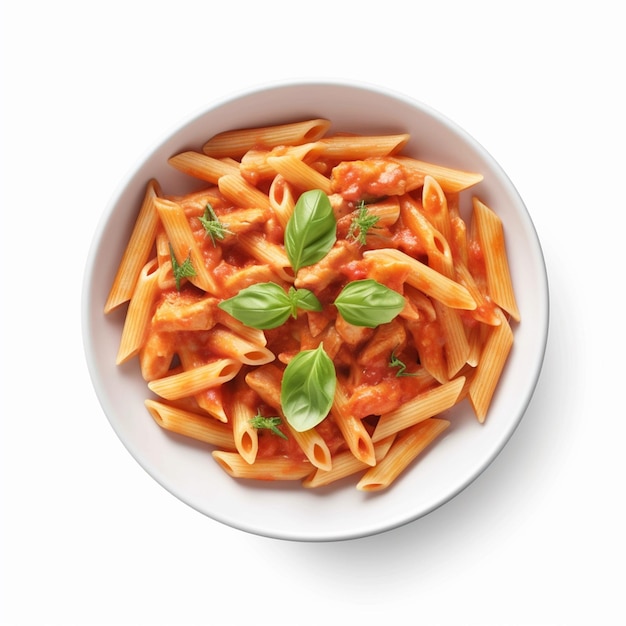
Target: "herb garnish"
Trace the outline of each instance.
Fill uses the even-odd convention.
[[[397,367],[399,368],[396,373],[396,377],[409,376],[413,376],[417,375],[417,372],[406,372],[407,367],[405,363],[397,357],[394,350],[391,355],[389,363],[389,367]]]
[[[273,433],[278,436],[284,439],[289,439],[278,427],[281,423],[281,417],[264,417],[259,413],[249,421],[252,426],[257,429],[269,429]]]
[[[381,216],[371,214],[367,206],[363,200],[361,200],[357,208],[359,213],[353,218],[348,231],[347,236],[348,239],[352,239],[359,242],[360,245],[366,245],[368,231],[375,227]]]
[[[196,274],[191,261],[190,253],[182,264],[179,264],[176,259],[171,242],[169,245],[172,269],[175,280],[176,288],[180,292],[181,281],[183,278],[195,276]]]
[[[227,234],[232,234],[227,228],[227,226],[221,222],[215,213],[213,208],[210,203],[207,203],[204,212],[203,216],[198,218],[205,230],[207,235],[211,238],[213,245],[216,246],[216,239],[223,240]]]

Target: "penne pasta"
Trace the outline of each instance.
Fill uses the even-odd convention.
[[[316,488],[325,486],[362,471],[369,469],[371,466],[354,456],[351,451],[345,451],[337,454],[333,457],[332,467],[328,469],[317,468],[302,481],[303,487],[310,488]],[[375,459],[377,463],[384,458],[392,444],[396,436],[392,435],[374,445]]]
[[[210,445],[215,464],[230,476],[237,479],[298,481],[305,490],[334,485],[352,475],[359,491],[374,492],[388,488],[450,425],[444,414],[467,398],[472,418],[485,422],[513,345],[513,323],[520,319],[504,242],[504,227],[496,212],[474,196],[469,221],[459,211],[464,193],[481,181],[483,175],[422,161],[401,153],[411,138],[405,133],[370,136],[329,132],[330,120],[310,119],[281,125],[228,130],[209,138],[200,151],[184,150],[167,159],[170,166],[205,185],[191,192],[164,194],[156,180],[148,181],[133,229],[104,306],[105,314],[127,302],[117,357],[118,365],[137,357],[139,370],[154,398],[145,399],[146,410],[163,430]]]
[[[337,161],[352,160],[362,160],[367,158],[388,156],[396,153],[403,149],[410,139],[410,135],[406,133],[399,134],[366,136],[350,135],[338,135],[330,137],[325,137],[312,144],[308,153],[308,157],[326,158]]]
[[[148,385],[149,389],[163,398],[170,400],[174,400],[194,395],[199,392],[212,387],[217,387],[234,378],[241,368],[241,362],[228,357],[227,359],[219,359],[196,368],[167,376],[159,379],[150,381]]]
[[[258,128],[242,129],[221,132],[205,142],[202,148],[203,153],[214,158],[227,157],[240,158],[248,151],[255,148],[263,148],[267,149],[282,145],[298,145],[314,141],[322,137],[330,127],[330,121],[323,119],[313,119],[305,121]]]
[[[350,450],[356,459],[369,466],[375,465],[376,461],[374,446],[372,439],[361,420],[348,411],[348,395],[342,383],[338,380],[333,404],[331,412]]]
[[[106,315],[121,304],[130,300],[137,280],[142,269],[148,261],[154,245],[159,222],[154,205],[154,199],[161,195],[161,190],[157,180],[150,180],[147,185],[142,204],[137,218],[134,224],[129,241],[125,249],[104,308]]]
[[[483,180],[482,174],[478,173],[461,171],[457,169],[433,164],[409,157],[397,156],[393,159],[416,175],[420,175],[424,177],[430,176],[436,180],[445,193],[458,193],[471,187],[477,184]]]
[[[413,426],[396,439],[384,459],[374,467],[367,471],[357,484],[357,489],[364,491],[379,491],[388,487],[408,466],[431,443],[449,427],[450,421],[436,418],[431,418]]]
[[[289,260],[283,247],[268,240],[260,233],[247,233],[238,237],[238,244],[241,249],[253,257],[259,262],[268,265],[282,281],[290,282],[294,281],[293,271]]]
[[[259,445],[257,429],[252,425],[252,421],[256,415],[256,411],[252,405],[246,401],[245,390],[240,386],[231,394],[229,416],[232,426],[232,432],[236,449],[243,459],[249,464],[253,464],[257,456]]]
[[[449,307],[467,310],[472,310],[476,308],[476,303],[464,286],[459,284],[418,260],[397,249],[378,249],[365,251],[363,257],[375,263],[382,262],[403,262],[409,271],[406,282]]]
[[[243,364],[256,366],[268,363],[275,359],[275,355],[266,347],[237,334],[231,330],[221,327],[216,327],[211,330],[206,339],[205,347],[213,351],[213,353],[227,358],[235,359]]]
[[[146,398],[145,404],[149,412],[159,426],[168,431],[228,450],[235,450],[235,442],[232,428],[212,418],[159,401]]]
[[[268,195],[249,183],[238,174],[227,174],[219,178],[218,187],[221,193],[227,198],[242,208],[258,208],[270,210],[271,206]]]
[[[304,461],[297,461],[283,457],[258,459],[251,465],[237,452],[232,452],[217,450],[212,452],[213,458],[226,473],[235,478],[272,481],[279,480],[300,480],[311,472],[311,465]]]
[[[140,274],[136,283],[134,292],[131,298],[125,318],[119,347],[116,361],[117,365],[124,363],[139,353],[148,330],[158,287],[158,261],[154,259],[145,265]]]
[[[422,204],[424,212],[433,225],[442,235],[446,242],[447,247],[451,237],[451,228],[447,197],[437,180],[429,175],[425,175],[424,184],[422,191]]]
[[[512,282],[505,249],[504,234],[500,218],[490,209],[476,198],[473,198],[473,206],[478,238],[485,261],[487,282],[490,295],[494,302],[508,312],[515,321],[520,321],[520,315],[513,289]]]
[[[295,194],[291,184],[282,176],[279,174],[275,176],[269,189],[269,199],[270,205],[278,221],[284,230],[293,212],[296,202]]]
[[[513,331],[504,316],[500,311],[501,322],[499,326],[491,327],[488,332],[488,336],[483,346],[469,390],[469,398],[478,420],[484,422],[499,379],[506,362],[509,353],[513,345]]]
[[[372,441],[377,442],[392,434],[402,431],[424,420],[435,416],[453,407],[457,401],[465,382],[465,377],[460,377],[424,392],[405,404],[395,411],[382,415],[372,436]]]
[[[320,189],[328,195],[332,192],[330,180],[325,176],[303,161],[292,155],[268,157],[267,163],[279,174],[293,186],[302,190]]]
[[[212,183],[217,185],[221,177],[225,175],[238,175],[239,169],[237,165],[223,160],[213,158],[201,153],[190,151],[186,151],[171,157],[167,162],[172,166],[183,173],[204,181]]]
[[[195,274],[188,278],[196,286],[211,294],[215,294],[219,292],[217,284],[214,277],[206,263],[201,250],[194,236],[186,216],[181,206],[174,202],[158,198],[155,202],[156,209],[172,247],[173,253],[178,263],[181,264],[189,257]]]

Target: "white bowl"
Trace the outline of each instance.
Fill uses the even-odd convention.
[[[106,209],[94,237],[84,276],[83,311],[83,334],[88,367],[102,407],[117,435],[140,465],[167,490],[195,509],[224,524],[259,535],[290,540],[325,541],[356,538],[388,530],[419,518],[449,500],[467,486],[492,462],[514,432],[528,405],[540,373],[547,338],[549,311],[547,277],[540,243],[524,203],[504,171],[476,141],[443,115],[406,96],[369,85],[329,82],[278,84],[224,98],[182,124],[151,150],[124,181]],[[156,424],[143,405],[148,392],[135,359],[120,367],[114,365],[123,319],[123,310],[105,317],[102,309],[148,180],[156,177],[165,191],[189,189],[190,179],[168,166],[167,158],[186,149],[199,149],[205,140],[218,132],[234,128],[266,125],[308,118],[327,118],[333,122],[333,130],[361,132],[365,134],[409,132],[412,138],[403,152],[425,160],[482,173],[485,178],[473,191],[484,202],[496,210],[503,221],[510,264],[522,321],[515,329],[515,342],[485,424],[478,424],[465,401],[450,413],[453,426],[389,489],[374,494],[357,491],[353,482],[310,491],[296,484],[239,481],[228,476],[211,458],[210,447],[167,433]]]

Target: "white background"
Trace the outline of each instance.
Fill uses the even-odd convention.
[[[613,2],[340,2],[162,2],[6,1],[0,10],[2,152],[0,210],[2,377],[0,399],[0,623],[8,625],[163,625],[326,624],[531,625],[624,624],[625,490],[624,328],[625,122],[623,18]],[[509,444],[482,476],[448,504],[414,523],[378,536],[339,543],[304,544],[262,538],[226,527],[197,513],[164,490],[131,458],[112,430],[97,401],[85,366],[80,327],[80,299],[84,265],[96,223],[118,184],[142,153],[176,124],[214,100],[268,81],[325,77],[354,79],[389,87],[423,101],[464,127],[499,161],[520,192],[537,228],[548,267],[551,295],[551,328],[542,376],[529,409]]]

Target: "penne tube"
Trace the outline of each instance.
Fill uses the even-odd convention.
[[[148,261],[154,247],[158,224],[158,218],[154,205],[154,199],[161,195],[161,189],[157,181],[153,179],[148,182],[138,216],[133,227],[129,240],[124,252],[110,291],[104,307],[105,315],[131,298],[137,280],[142,269]]]
[[[316,141],[326,134],[331,124],[329,120],[321,119],[308,120],[285,124],[255,128],[230,130],[222,132],[214,136],[203,145],[202,150],[204,154],[217,158],[230,156],[239,160],[249,149],[269,149],[281,145],[296,145]]]
[[[453,257],[455,260],[455,264],[461,262],[468,266],[469,259],[467,229],[467,225],[460,214],[459,205],[459,193],[455,194],[448,194],[448,211],[450,222],[450,229],[451,231],[449,241]]]
[[[254,463],[256,459],[258,451],[258,430],[252,426],[251,421],[257,413],[253,407],[245,401],[245,391],[240,384],[234,392],[230,394],[229,411],[230,421],[232,425],[232,433],[237,451],[248,464]]]
[[[387,249],[368,250],[363,253],[363,257],[374,262],[383,262],[388,261],[405,263],[410,271],[407,277],[406,282],[435,299],[452,308],[471,310],[476,309],[476,303],[465,287],[398,249],[386,248]]]
[[[317,468],[301,482],[304,488],[316,488],[325,486],[359,472],[369,469],[371,466],[356,458],[351,451],[344,451],[333,456],[331,469],[326,469]],[[377,463],[384,458],[397,435],[392,435],[374,445],[375,457]]]
[[[508,312],[515,321],[520,321],[520,315],[514,294],[508,261],[505,248],[504,234],[501,220],[491,209],[477,199],[473,198],[474,219],[478,238],[485,261],[486,274],[489,293],[494,302]]]
[[[145,406],[158,425],[164,429],[227,450],[235,450],[235,443],[232,430],[229,426],[218,421],[211,417],[201,415],[157,400],[145,399]]]
[[[447,242],[451,239],[451,229],[447,198],[443,190],[435,178],[429,175],[425,175],[424,184],[422,190],[422,204],[424,213],[436,229],[440,232]]]
[[[241,249],[261,263],[265,263],[270,266],[277,276],[284,281],[294,283],[294,277],[290,262],[284,249],[284,247],[270,241],[260,232],[251,232],[240,235],[238,239],[238,244]]]
[[[401,156],[394,156],[394,160],[416,175],[431,176],[437,181],[445,193],[457,193],[475,185],[483,180],[483,175],[479,173],[469,172],[443,166],[433,164],[409,157]]]
[[[257,186],[261,181],[274,179],[276,171],[268,161],[268,157],[290,155],[295,157],[299,160],[303,160],[315,145],[308,143],[296,146],[279,146],[273,150],[261,149],[252,149],[244,154],[239,165],[239,170],[242,176],[253,185]]]
[[[237,452],[216,450],[212,452],[212,456],[221,468],[233,478],[273,481],[278,480],[300,480],[309,474],[312,468],[309,462],[303,461],[297,461],[286,457],[257,459],[254,464],[250,464]]]
[[[277,174],[273,180],[269,190],[269,198],[270,204],[278,221],[284,230],[293,212],[296,203],[296,199],[292,185],[281,175]]]
[[[222,386],[215,386],[200,391],[193,396],[193,398],[200,408],[207,412],[210,415],[221,422],[226,423],[228,422],[228,418],[226,414],[223,400],[224,390]]]
[[[139,353],[144,343],[149,327],[155,299],[158,292],[158,263],[156,258],[144,265],[139,276],[125,316],[120,343],[116,360],[117,365],[124,363]]]
[[[446,357],[447,369],[447,379],[453,378],[466,363],[470,354],[470,346],[465,327],[459,311],[435,301],[434,304],[443,337],[443,346]]]
[[[499,326],[490,327],[488,336],[482,349],[473,379],[469,387],[468,397],[479,422],[484,422],[498,382],[513,344],[513,335],[512,330],[503,313],[500,312],[501,322]]]
[[[375,465],[376,461],[374,445],[371,437],[365,428],[362,421],[351,413],[348,408],[349,396],[341,381],[337,380],[335,395],[331,411],[331,413],[348,446],[354,457],[369,466]]]
[[[450,247],[446,238],[427,218],[421,210],[417,202],[410,195],[406,194],[400,199],[400,214],[404,224],[417,236],[423,246],[428,258],[429,266],[452,280],[454,277],[454,264]]]
[[[466,288],[476,303],[476,308],[471,313],[472,317],[478,321],[488,325],[495,326],[500,325],[500,319],[496,312],[497,307],[491,299],[487,299],[485,295],[480,288],[468,267],[462,260],[456,264],[455,270],[458,282]]]
[[[229,329],[219,327],[215,327],[208,333],[205,345],[205,347],[213,351],[214,354],[224,357],[229,357],[248,365],[256,366],[268,363],[275,359],[275,355],[266,347],[253,342],[238,334]]]
[[[458,378],[423,392],[394,411],[381,416],[372,437],[373,442],[377,442],[390,435],[411,427],[420,422],[433,417],[453,407],[457,402],[466,378],[460,375]]]
[[[397,197],[390,197],[367,205],[368,214],[378,219],[375,225],[376,228],[381,228],[388,227],[396,223],[400,216],[400,203]]]
[[[295,187],[304,191],[314,189],[320,189],[329,196],[332,192],[331,183],[330,179],[300,159],[293,155],[278,156],[268,157],[267,162],[273,169]]]
[[[440,383],[449,381],[448,368],[444,347],[441,340],[442,332],[440,322],[436,319],[421,319],[416,322],[408,323],[407,328],[412,336],[415,347],[419,355],[420,363],[432,377]]]
[[[249,343],[258,346],[267,346],[267,339],[265,334],[262,330],[250,327],[237,320],[221,309],[218,308],[216,312],[216,321],[229,329],[241,337]]]
[[[339,135],[323,138],[311,145],[308,157],[324,158],[337,161],[350,160],[362,160],[367,158],[388,156],[399,152],[408,142],[411,136],[407,133],[365,136],[355,135]]]
[[[168,163],[180,172],[217,185],[221,177],[225,175],[232,174],[238,175],[239,171],[238,166],[230,162],[210,157],[204,154],[192,151],[186,151],[173,156],[168,159]]]
[[[201,289],[211,294],[217,295],[219,291],[216,281],[206,264],[205,259],[192,231],[186,216],[181,206],[174,202],[163,199],[156,199],[155,205],[168,237],[177,261],[180,265],[188,258],[190,259],[195,275],[188,277],[189,281]]]
[[[239,207],[244,208],[258,208],[270,210],[271,206],[267,194],[257,188],[248,182],[238,174],[228,174],[221,177],[218,182],[218,188],[223,195]]]
[[[413,426],[395,440],[386,456],[377,465],[366,472],[357,484],[357,489],[363,491],[377,491],[387,488],[425,449],[429,445],[449,427],[450,422],[443,419],[431,418]]]
[[[170,400],[174,400],[194,395],[206,389],[219,386],[235,377],[241,368],[241,362],[231,358],[222,358],[190,370],[186,370],[148,383],[149,389],[161,397]]]
[[[281,417],[288,428],[291,435],[295,440],[313,467],[323,470],[329,470],[332,466],[333,461],[331,453],[326,442],[316,429],[312,428],[301,432],[294,430],[285,419],[281,411]]]

